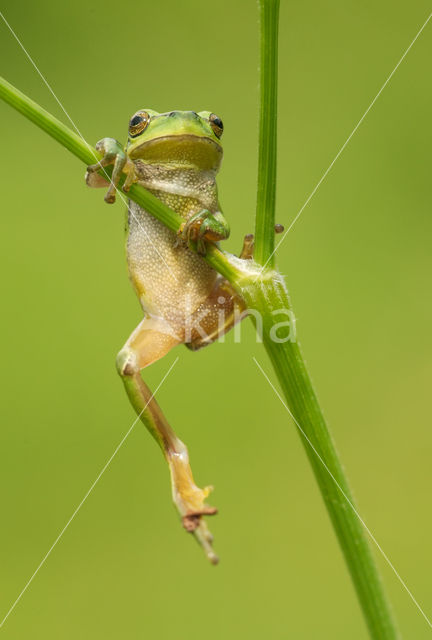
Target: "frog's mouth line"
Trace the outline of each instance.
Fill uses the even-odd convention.
[[[139,151],[167,145],[166,144],[172,145],[172,148],[178,145],[179,146],[183,144],[187,145],[205,144],[209,145],[214,148],[217,152],[222,153],[222,146],[210,138],[193,134],[171,134],[166,136],[163,136],[142,142],[136,146],[131,145],[132,148],[130,152],[133,156]]]

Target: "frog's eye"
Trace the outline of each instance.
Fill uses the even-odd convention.
[[[132,117],[129,123],[129,136],[132,138],[136,137],[144,131],[148,125],[150,121],[150,117],[148,113],[144,111],[139,111]]]
[[[212,113],[209,117],[209,122],[211,127],[217,138],[221,138],[223,131],[223,123],[221,119],[216,115]]]

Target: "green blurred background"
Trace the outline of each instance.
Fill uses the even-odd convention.
[[[365,639],[367,635],[351,583],[294,425],[251,359],[254,354],[274,381],[274,375],[249,323],[244,323],[242,344],[218,344],[195,354],[181,347],[146,372],[154,389],[178,354],[179,361],[157,397],[190,451],[197,482],[216,486],[212,499],[221,512],[211,523],[222,564],[209,566],[198,547],[181,529],[171,503],[168,473],[159,451],[143,426],[138,424],[1,630],[6,639],[142,639]],[[281,247],[278,261],[291,293],[304,352],[363,517],[427,614],[432,615],[431,588],[432,557],[430,386],[432,367],[430,276],[431,82],[432,26],[428,25]],[[87,189],[83,180],[84,166],[7,105],[0,105],[3,179],[1,228],[2,314],[1,542],[1,615],[2,619],[135,418],[114,368],[115,355],[142,316],[125,271],[122,203],[107,208],[101,191]],[[226,248],[238,252],[243,235],[253,229],[258,109],[258,13],[255,1],[135,3],[130,0],[62,3],[45,0],[24,5],[7,0],[3,12],[87,140],[93,142],[106,135],[125,140],[127,121],[137,108],[212,110],[223,117],[225,158],[219,181],[222,206],[233,228]],[[298,3],[281,1],[278,221],[288,226],[427,17],[431,7],[426,0]],[[64,115],[5,26],[1,26],[1,61],[6,78],[64,121]],[[430,638],[430,629],[382,557],[377,558],[405,639]]]

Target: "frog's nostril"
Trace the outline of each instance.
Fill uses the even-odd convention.
[[[169,117],[175,117],[177,113],[176,111],[173,111],[169,113]]]

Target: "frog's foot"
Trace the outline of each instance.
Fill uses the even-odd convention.
[[[182,517],[182,523],[184,528],[189,532],[194,532],[199,527],[200,521],[202,516],[207,515],[216,515],[218,511],[217,508],[208,506],[199,511],[189,511],[186,515]]]
[[[219,560],[212,547],[213,538],[203,517],[217,514],[217,509],[209,506],[205,504],[205,500],[213,487],[207,487],[201,489],[195,485],[189,463],[187,449],[183,444],[184,450],[180,453],[171,453],[168,459],[171,472],[173,500],[181,517],[182,523],[186,531],[193,534],[203,549],[207,557],[212,564],[217,564]]]
[[[105,201],[110,204],[115,202],[116,195],[116,191],[123,173],[127,174],[123,187],[124,190],[128,190],[135,179],[132,163],[129,162],[125,153],[120,143],[112,138],[104,138],[96,143],[96,150],[102,154],[102,158],[96,163],[87,167],[86,180],[87,184],[92,187],[102,187],[110,185],[104,198]],[[104,168],[112,164],[113,168],[111,178]],[[101,170],[104,175],[101,175]]]
[[[213,215],[209,210],[202,210],[195,214],[180,227],[179,234],[189,247],[192,243],[196,243],[196,249],[198,254],[202,255],[206,255],[206,242],[216,242],[228,238],[229,234],[229,227],[221,212],[216,211]]]
[[[242,259],[248,260],[253,258],[254,250],[254,234],[247,234],[244,238],[243,246],[241,252],[239,256]],[[284,230],[283,225],[279,224],[275,224],[274,229],[275,234],[281,234]]]
[[[248,234],[244,237],[243,246],[241,252],[239,256],[242,259],[249,260],[253,258],[254,248],[254,234]]]

